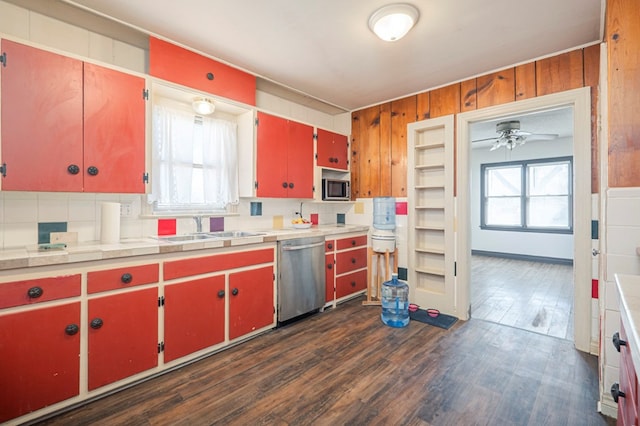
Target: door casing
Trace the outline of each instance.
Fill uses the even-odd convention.
[[[498,118],[504,116],[545,110],[556,107],[572,106],[574,112],[573,116],[574,140],[573,144],[574,174],[573,180],[574,202],[573,216],[574,224],[574,343],[578,350],[589,352],[591,347],[591,281],[592,277],[591,238],[592,203],[591,196],[591,110],[590,87],[581,88],[462,113],[457,115],[457,171],[456,175],[457,183],[456,212],[457,220],[456,245],[458,306],[470,306],[470,271],[471,249],[470,214],[470,125],[475,122]]]

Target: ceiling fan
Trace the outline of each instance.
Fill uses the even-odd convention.
[[[497,137],[473,140],[472,143],[484,141],[494,140],[490,150],[492,151],[504,147],[507,149],[511,150],[517,146],[522,145],[526,142],[527,138],[531,140],[551,140],[557,138],[558,134],[534,134],[530,132],[520,130],[520,120],[512,120],[510,121],[500,122],[496,124],[496,129]]]

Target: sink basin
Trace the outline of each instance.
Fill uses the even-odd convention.
[[[239,231],[219,231],[217,232],[211,232],[206,235],[208,235],[217,238],[233,238],[250,237],[264,235],[264,233],[257,232]]]
[[[211,239],[217,238],[208,234],[192,234],[188,235],[180,235],[161,237],[157,238],[162,241],[177,242],[191,241]]]

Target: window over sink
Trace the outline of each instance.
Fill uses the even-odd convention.
[[[223,212],[227,205],[238,202],[238,131],[236,122],[223,116],[204,116],[196,114],[190,109],[190,105],[161,97],[155,97],[152,108],[152,188],[149,200],[153,206],[154,213],[185,212]]]

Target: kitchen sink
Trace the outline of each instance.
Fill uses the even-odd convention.
[[[206,234],[218,238],[233,238],[250,237],[264,235],[264,233],[257,232],[239,231],[220,231],[216,232],[211,232]]]
[[[243,231],[220,231],[218,232],[212,232],[189,234],[184,235],[162,236],[156,237],[159,241],[174,242],[183,242],[207,240],[225,239],[249,237],[264,235],[264,233]]]
[[[190,234],[188,235],[180,235],[161,237],[157,237],[159,241],[178,242],[193,241],[200,240],[215,239],[217,238],[208,234]]]

